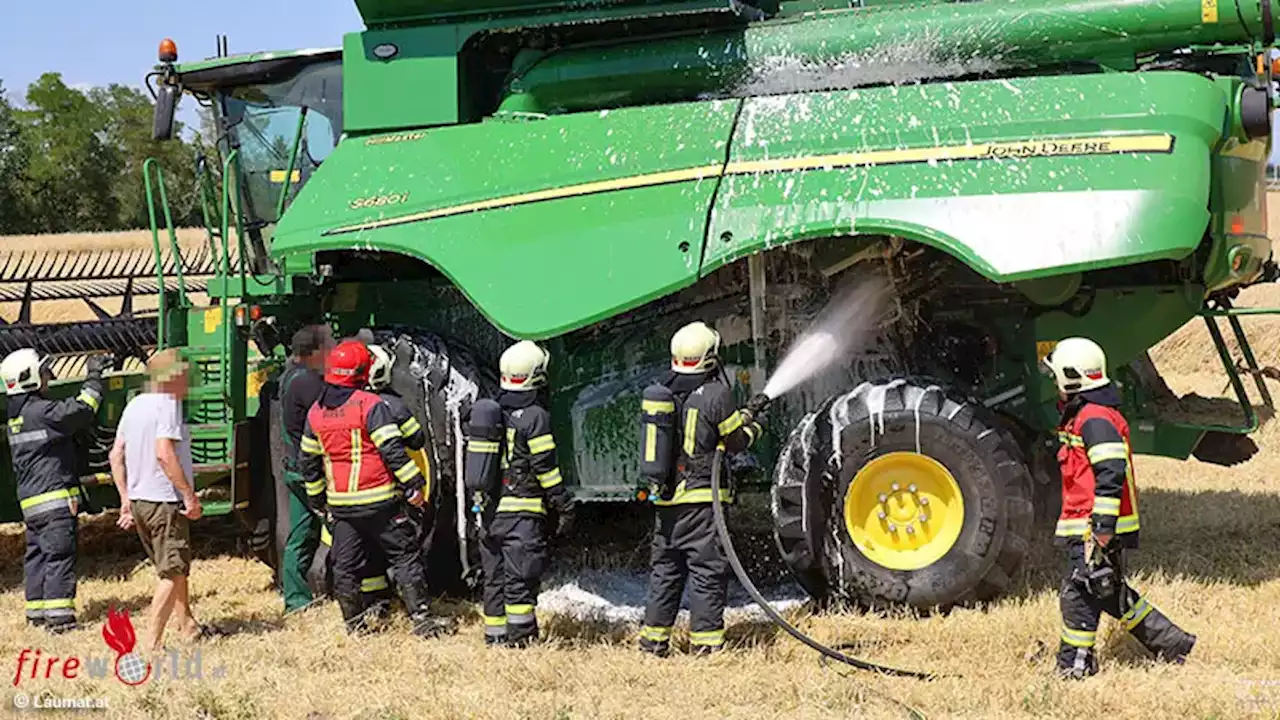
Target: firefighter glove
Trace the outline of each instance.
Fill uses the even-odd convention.
[[[1114,536],[1116,528],[1116,517],[1107,515],[1098,515],[1096,514],[1092,516],[1092,535],[1096,543],[1101,547],[1105,548]]]
[[[113,356],[109,354],[91,356],[86,362],[86,373],[89,378],[100,378],[105,370],[111,366],[114,360]]]
[[[325,492],[322,492],[316,495],[309,495],[307,499],[309,507],[317,513],[326,514],[327,510],[327,501]]]

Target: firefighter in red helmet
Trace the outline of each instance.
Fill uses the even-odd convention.
[[[417,635],[427,637],[452,629],[450,623],[429,613],[424,568],[416,541],[417,530],[401,503],[420,506],[424,500],[425,478],[406,450],[403,435],[388,405],[375,394],[364,389],[372,363],[370,350],[358,339],[341,342],[326,358],[324,391],[309,411],[300,447],[300,464],[311,506],[332,516],[333,588],[349,633],[366,629],[366,607],[361,591],[361,574],[368,550],[376,546],[384,553]]]
[[[1107,376],[1105,353],[1090,339],[1075,337],[1062,340],[1044,360],[1045,371],[1053,376],[1061,401],[1058,456],[1063,484],[1063,506],[1055,534],[1058,543],[1067,547],[1068,564],[1060,595],[1063,624],[1057,660],[1058,673],[1066,677],[1081,678],[1098,673],[1094,648],[1101,612],[1116,617],[1133,636],[1160,660],[1182,663],[1197,639],[1179,628],[1144,597],[1128,586],[1124,578],[1125,550],[1137,547],[1139,527],[1138,496],[1134,476],[1128,423],[1119,411],[1120,395]]]

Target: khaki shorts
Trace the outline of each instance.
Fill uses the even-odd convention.
[[[137,531],[148,556],[155,565],[159,577],[166,578],[189,575],[191,563],[191,553],[189,532],[190,520],[182,514],[182,504],[175,502],[157,502],[142,500],[131,500],[131,507]]]

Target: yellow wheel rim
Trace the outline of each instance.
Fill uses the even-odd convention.
[[[850,483],[844,499],[844,517],[848,533],[857,548],[869,559],[884,567],[895,570],[917,570],[940,560],[956,542],[963,526],[964,510],[961,488],[947,468],[932,458],[915,452],[894,452],[876,458],[859,470]]]

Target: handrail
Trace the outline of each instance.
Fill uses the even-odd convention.
[[[230,402],[229,389],[229,367],[231,335],[228,329],[229,318],[228,311],[228,299],[230,280],[230,243],[228,233],[233,201],[230,189],[234,176],[232,169],[238,158],[238,149],[232,149],[224,161],[223,166],[221,202],[221,228],[222,252],[220,260],[220,269],[224,284],[219,299],[219,305],[221,317],[219,327],[222,337],[219,346],[219,385],[225,402]],[[237,232],[238,243],[243,246],[243,232]],[[237,226],[239,230],[240,221],[237,207]],[[243,247],[241,249],[241,258],[240,265],[243,266]]]
[[[151,229],[159,294],[158,298],[159,314],[157,332],[158,350],[167,347],[167,289],[164,272],[164,260],[160,244],[158,222],[153,186],[159,189],[160,203],[169,237],[180,301],[185,300],[186,292],[182,263],[182,258],[165,186],[162,169],[154,158],[148,158],[144,163],[144,185]]]
[[[220,224],[220,219],[214,219],[210,205],[215,195],[211,177],[207,167],[207,160],[203,154],[199,158],[197,164],[197,194],[199,195],[207,242],[216,262],[217,246],[214,240],[214,234]]]
[[[277,203],[276,221],[278,222],[283,215],[288,194],[291,184],[291,178],[296,165],[297,158],[303,135],[308,108],[304,105],[300,111],[293,143],[283,181],[280,196]]]
[[[1193,429],[1240,434],[1251,434],[1261,425],[1241,378],[1241,371],[1234,362],[1217,321],[1221,317],[1226,317],[1241,351],[1246,371],[1252,374],[1265,407],[1274,409],[1273,399],[1267,387],[1247,336],[1239,320],[1241,316],[1280,315],[1280,308],[1234,308],[1227,299],[1215,300],[1217,308],[1202,308],[1198,314],[1204,318],[1208,332],[1221,360],[1231,386],[1245,418],[1245,425],[1241,427],[1217,425],[1191,424],[1179,425]]]

